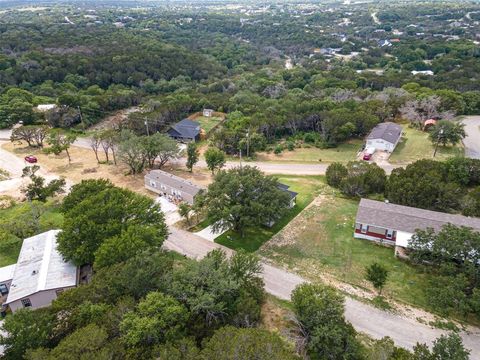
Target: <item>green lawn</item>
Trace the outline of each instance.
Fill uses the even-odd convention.
[[[294,208],[290,209],[288,213],[271,228],[263,227],[247,229],[243,238],[238,234],[232,231],[228,231],[220,236],[215,241],[218,243],[233,249],[243,249],[250,252],[256,251],[262,245],[285,226],[307,206],[318,194],[323,187],[325,187],[322,176],[300,176],[278,175],[279,182],[290,185],[290,190],[294,191],[298,193],[296,205]]]
[[[12,264],[16,262],[22,244],[23,238],[52,229],[56,229],[60,227],[63,221],[63,217],[59,210],[58,205],[52,201],[45,204],[39,203],[23,203],[15,205],[7,209],[0,209],[0,267]],[[38,220],[34,220],[38,216]]]
[[[296,149],[292,151],[285,150],[280,154],[277,155],[273,153],[257,153],[257,160],[261,161],[284,162],[293,162],[297,163],[306,162],[313,162],[317,163],[322,162],[326,163],[337,162],[347,162],[356,160],[356,156],[360,149],[364,141],[359,139],[356,139],[340,144],[336,148],[320,149],[313,146],[306,148],[305,147]]]
[[[394,164],[397,163],[409,163],[421,159],[429,159],[444,160],[450,157],[457,156],[463,156],[464,150],[461,146],[448,146],[446,147],[440,146],[434,159],[433,155],[435,147],[431,142],[427,133],[404,125],[403,128],[404,135],[394,151],[391,155],[389,161]]]
[[[293,270],[303,276],[312,280],[321,280],[324,274],[329,274],[339,281],[348,283],[363,288],[371,286],[364,280],[365,267],[374,262],[378,262],[386,266],[389,271],[389,277],[384,293],[393,298],[428,309],[428,303],[424,291],[429,275],[425,274],[422,270],[394,257],[394,249],[381,246],[368,241],[353,238],[353,225],[359,201],[326,195],[317,203],[302,213],[292,224],[294,231],[290,232],[288,240],[284,238],[278,243],[268,243],[260,250],[260,254],[276,262]]]
[[[213,116],[211,117],[200,116],[194,119],[199,122],[201,127],[207,134],[216,126],[221,122],[222,122],[222,118]]]

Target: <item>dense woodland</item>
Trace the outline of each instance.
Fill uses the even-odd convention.
[[[412,5],[408,3],[383,5],[378,13],[381,24],[373,23],[370,9],[354,5],[318,4],[302,7],[293,4],[260,6],[238,5],[240,12],[207,4],[199,7],[130,9],[55,7],[25,12],[7,11],[0,19],[0,126],[6,127],[22,120],[25,124],[46,121],[56,127],[84,129],[114,110],[141,104],[142,112],[132,114],[125,126],[139,133],[145,133],[144,119],[153,131],[166,131],[169,125],[190,113],[206,107],[229,113],[229,122],[212,140],[222,150],[234,154],[244,147],[247,134],[252,134],[252,153],[281,137],[307,137],[318,147],[330,147],[353,137],[362,137],[378,122],[403,118],[416,124],[428,117],[450,119],[456,115],[478,113],[480,109],[478,46],[475,41],[477,25],[472,17],[478,7],[470,3],[460,8],[457,3]],[[339,55],[358,54],[350,59],[315,52],[319,49],[337,48]],[[35,105],[56,103],[58,108],[42,113],[34,110]],[[380,47],[378,40],[400,38],[392,46]],[[434,76],[412,75],[410,70],[428,70],[435,72]],[[291,60],[293,69],[285,69],[286,58]],[[346,18],[352,23],[345,25],[340,22]],[[370,71],[381,69],[381,75]]]

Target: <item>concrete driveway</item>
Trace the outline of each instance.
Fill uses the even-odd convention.
[[[462,121],[465,125],[465,131],[467,135],[463,141],[465,148],[465,156],[471,158],[480,159],[480,116],[466,116]]]

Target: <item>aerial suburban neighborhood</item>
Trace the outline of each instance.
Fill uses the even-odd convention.
[[[237,360],[271,359],[366,360],[480,360],[480,4],[472,1],[238,1],[72,1],[68,3],[16,0],[0,3],[0,360],[94,359]]]

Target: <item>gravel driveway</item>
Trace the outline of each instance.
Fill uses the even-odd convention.
[[[480,159],[480,116],[467,116],[462,120],[465,125],[465,130],[467,135],[463,141],[465,148],[465,156],[471,158]]]

